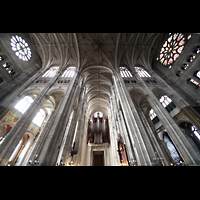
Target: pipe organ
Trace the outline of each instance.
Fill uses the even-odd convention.
[[[108,119],[107,119],[104,114],[102,118],[101,116],[100,118],[99,113],[97,113],[97,117],[95,118],[93,114],[89,120],[88,125],[88,143],[100,144],[105,143],[109,143],[109,134]]]

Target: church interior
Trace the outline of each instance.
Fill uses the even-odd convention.
[[[200,165],[200,50],[200,33],[195,33],[0,33],[0,166],[196,166]]]

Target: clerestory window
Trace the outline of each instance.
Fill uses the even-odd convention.
[[[152,76],[145,70],[141,67],[135,67],[136,72],[137,72],[140,77],[147,77],[147,78]]]
[[[59,67],[52,67],[44,73],[42,77],[54,77],[58,71],[59,69]]]
[[[25,113],[25,112],[33,102],[34,101],[32,97],[28,96],[26,96],[18,102],[15,106],[16,109],[23,114]]]
[[[73,77],[75,73],[76,68],[74,67],[68,67],[64,72],[61,77]]]
[[[31,56],[31,50],[28,45],[28,44],[24,39],[19,36],[15,35],[16,36],[12,36],[10,42],[10,46],[11,44],[12,49],[15,53],[16,56],[20,59],[24,61],[26,61],[30,60]]]
[[[132,75],[130,71],[125,67],[119,67],[120,73],[122,77],[132,77]]]
[[[34,123],[38,126],[40,127],[44,120],[46,115],[44,110],[42,109],[40,109],[38,113],[36,115],[32,121]]]
[[[154,110],[152,108],[149,112],[150,119],[152,120],[157,116]]]

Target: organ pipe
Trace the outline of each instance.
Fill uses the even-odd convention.
[[[98,144],[105,143],[109,143],[109,135],[108,122],[107,118],[103,115],[103,117],[101,117],[100,118],[99,113],[97,113],[97,117],[95,118],[93,114],[89,120],[88,127],[88,143],[93,143]]]

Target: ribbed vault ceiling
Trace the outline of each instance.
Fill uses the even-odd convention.
[[[91,114],[97,111],[100,111],[107,115],[107,112],[109,108],[109,102],[111,94],[111,87],[113,83],[112,76],[112,71],[108,68],[100,66],[95,66],[93,67],[89,67],[83,71],[82,76],[84,81],[83,82],[84,88],[85,86],[86,97],[88,104],[89,113]]]
[[[151,67],[151,63],[154,56],[158,49],[160,50],[166,34],[160,33],[30,33],[29,35],[37,50],[42,60],[43,66],[41,66],[45,69],[53,65],[57,65],[61,66],[66,67],[66,65],[75,65],[79,70],[83,70],[89,66],[107,66],[108,68],[115,69],[121,64],[126,64],[130,68],[136,66]]]
[[[86,97],[88,102],[89,113],[93,115],[93,112],[100,111],[106,114],[108,109],[112,83],[112,71],[115,71],[121,65],[125,65],[131,70],[133,70],[134,66],[142,66],[150,69],[151,67],[152,60],[155,54],[162,46],[165,34],[155,33],[29,33],[30,37],[36,48],[42,60],[42,67],[45,71],[49,67],[57,65],[60,66],[60,71],[70,65],[76,67],[80,72],[84,80],[84,85],[86,93]]]

